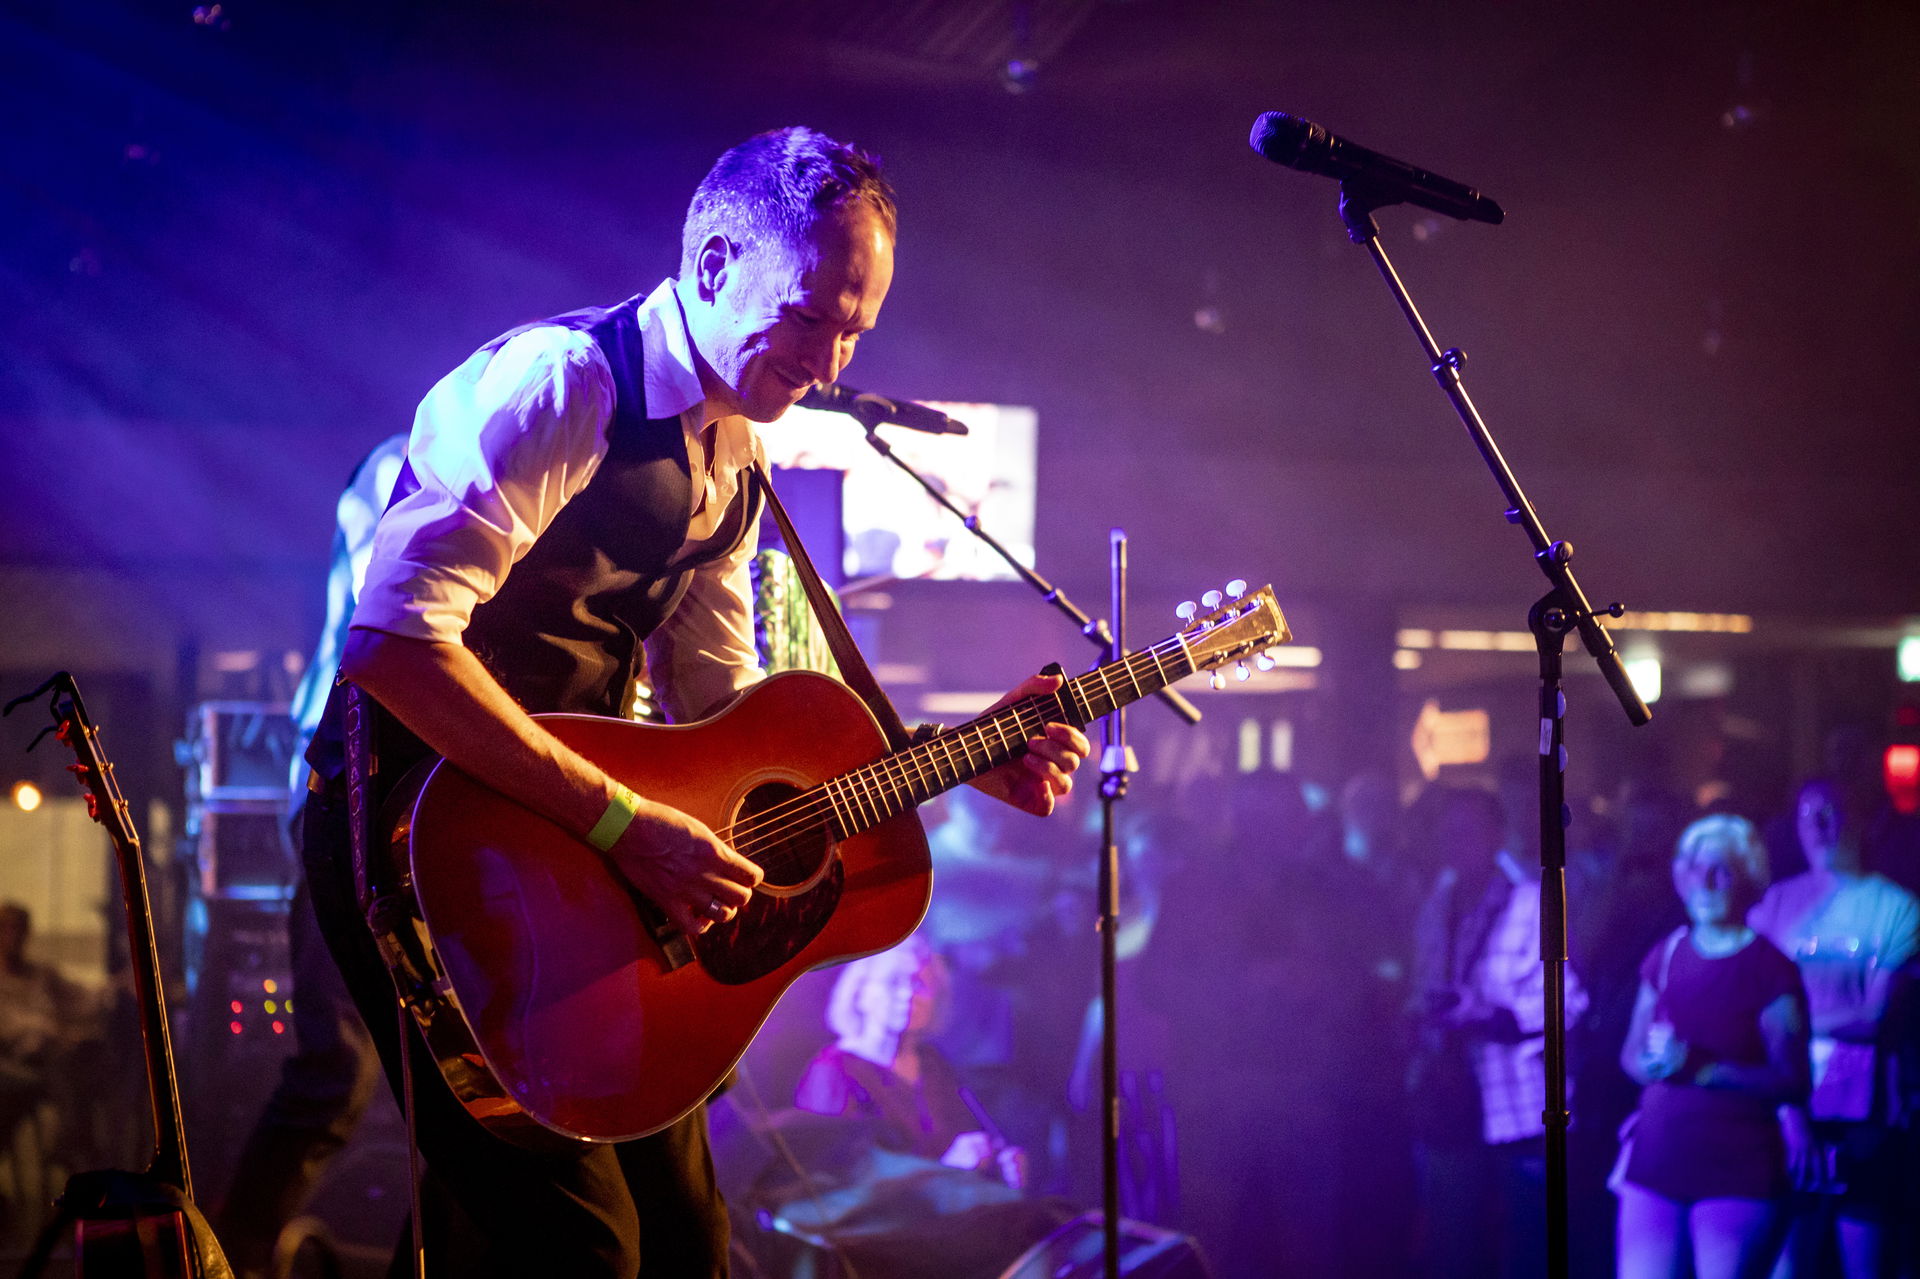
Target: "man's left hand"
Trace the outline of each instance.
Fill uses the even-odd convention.
[[[1067,724],[1049,723],[1044,734],[1029,740],[1026,754],[973,780],[973,785],[981,791],[1036,816],[1050,816],[1056,801],[1071,792],[1072,773],[1091,751],[1087,738],[1077,729]],[[989,708],[988,714],[1028,697],[1052,693],[1064,683],[1063,676],[1035,674]]]

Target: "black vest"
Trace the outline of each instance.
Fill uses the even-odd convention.
[[[753,527],[764,499],[755,471],[748,471],[711,539],[682,551],[689,530],[693,480],[680,416],[645,417],[642,346],[636,297],[614,307],[585,309],[542,322],[586,333],[599,346],[611,369],[615,398],[606,454],[589,484],[563,507],[549,527],[511,570],[497,594],[475,608],[463,642],[527,711],[621,715],[632,681],[643,665],[642,641],[669,616],[686,591],[694,570],[730,554]],[[309,758],[324,778],[342,775],[337,692]],[[387,716],[381,771],[393,775],[395,736],[405,733]],[[419,488],[409,466],[396,484],[394,501]],[[532,325],[505,333],[482,349],[493,351]]]

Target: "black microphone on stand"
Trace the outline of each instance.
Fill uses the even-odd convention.
[[[1377,203],[1406,202],[1453,218],[1499,224],[1505,216],[1499,204],[1472,188],[1349,142],[1316,124],[1279,112],[1266,112],[1255,121],[1249,140],[1252,149],[1271,161],[1303,171],[1333,177],[1358,188]]]
[[[892,424],[927,433],[962,435],[969,434],[966,425],[928,406],[911,401],[892,399],[835,383],[811,387],[798,402],[801,407],[849,414],[870,429],[879,425]]]

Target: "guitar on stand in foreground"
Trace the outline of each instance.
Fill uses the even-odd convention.
[[[403,777],[379,817],[372,853],[391,862],[369,916],[398,988],[450,1088],[472,1116],[505,1139],[536,1148],[625,1140],[660,1130],[691,1111],[722,1082],[787,988],[806,971],[894,946],[918,925],[929,903],[932,867],[915,806],[1024,753],[1028,739],[1048,721],[1083,725],[1189,675],[1252,657],[1292,636],[1269,587],[1192,618],[1178,634],[1036,695],[892,752],[867,706],[843,684],[809,671],[782,672],[753,687],[722,714],[697,724],[667,727],[587,715],[538,715],[541,725],[629,787],[699,818],[766,875],[738,916],[689,939],[583,841],[435,758]]]
[[[5,714],[50,692],[53,725],[34,738],[34,744],[50,732],[75,752],[77,763],[70,767],[86,789],[89,815],[106,828],[112,838],[122,888],[133,978],[139,1007],[155,1139],[152,1161],[143,1173],[104,1169],[72,1176],[57,1204],[58,1210],[19,1272],[21,1279],[32,1279],[43,1271],[66,1223],[75,1228],[75,1274],[90,1279],[233,1279],[233,1273],[202,1214],[195,1206],[141,845],[126,802],[71,674],[59,672],[36,690],[6,704]]]

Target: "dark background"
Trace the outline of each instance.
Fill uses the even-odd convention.
[[[1280,108],[1484,189],[1509,211],[1500,229],[1389,210],[1384,238],[1441,339],[1471,354],[1469,383],[1555,533],[1578,538],[1593,588],[1649,608],[1902,610],[1920,585],[1914,454],[1920,385],[1920,84],[1911,71],[1920,21],[1910,6],[1135,3],[266,5],[241,0],[201,23],[184,3],[10,5],[0,30],[3,202],[0,555],[8,565],[221,577],[229,590],[166,592],[152,607],[212,630],[225,609],[314,610],[334,494],[360,452],[404,423],[429,382],[496,331],[529,318],[646,289],[672,271],[684,199],[715,154],[752,130],[805,121],[882,154],[903,208],[897,288],[850,379],[898,393],[1035,404],[1041,420],[1039,556],[1057,575],[1098,586],[1105,527],[1128,526],[1143,586],[1176,592],[1229,569],[1304,590],[1435,601],[1500,601],[1530,586],[1523,548],[1367,260],[1333,216],[1336,184],[1262,163],[1243,142],[1257,113]],[[1028,92],[1008,93],[998,68],[1021,48],[1039,65]]]

